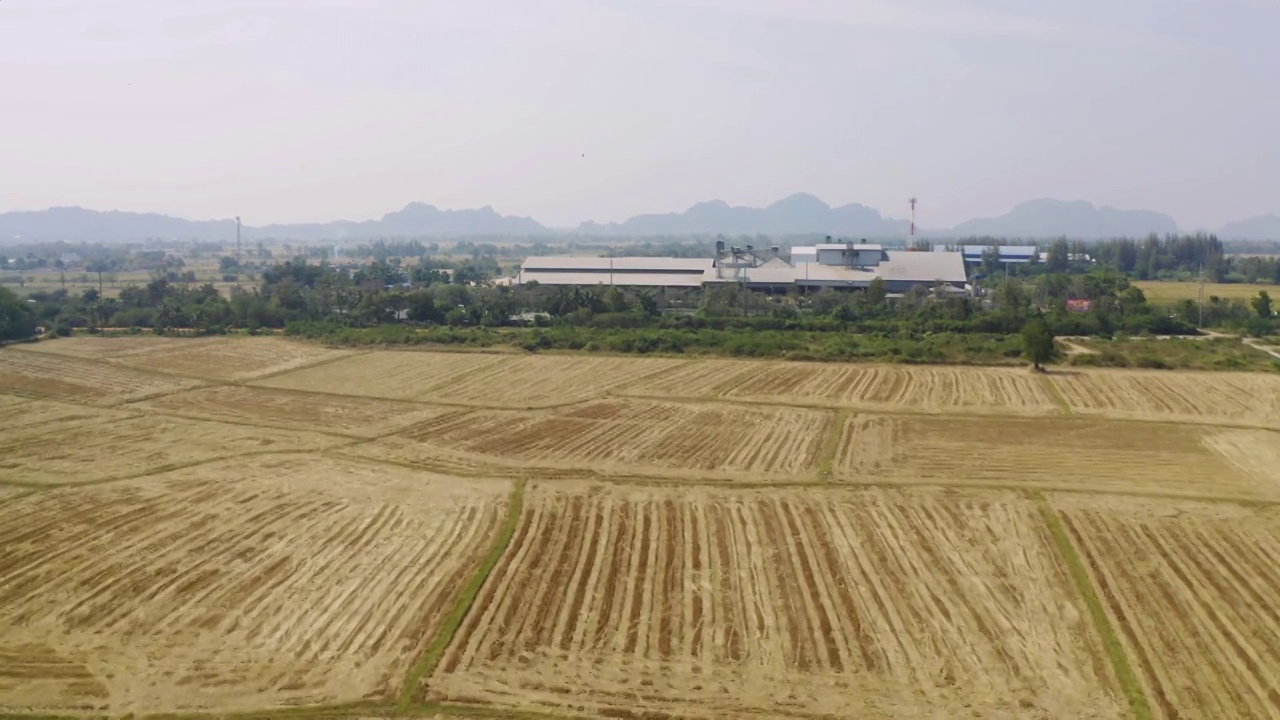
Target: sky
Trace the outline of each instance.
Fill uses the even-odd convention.
[[[919,196],[919,224],[941,228],[968,219],[1002,214],[1023,200],[1046,197],[1168,212],[1186,229],[1216,229],[1226,222],[1280,210],[1280,42],[1280,0],[371,0],[0,0],[0,212],[64,205],[165,213],[195,219],[243,216],[248,224],[373,218],[416,200],[451,209],[485,206],[559,227],[681,209],[711,198],[757,207],[803,190],[835,205],[856,202],[905,218],[908,196]]]

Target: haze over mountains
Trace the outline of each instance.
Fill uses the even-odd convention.
[[[244,226],[244,240],[273,239],[303,241],[340,240],[417,236],[466,237],[527,237],[575,233],[587,236],[654,236],[763,234],[778,237],[813,234],[874,239],[899,239],[908,235],[908,220],[884,217],[875,209],[854,203],[833,207],[812,195],[798,192],[763,208],[732,206],[720,200],[698,203],[683,212],[639,215],[619,223],[584,222],[576,229],[551,229],[528,217],[505,216],[488,206],[476,209],[444,210],[417,201],[375,220]],[[1023,202],[1002,216],[965,221],[951,228],[922,228],[917,231],[930,239],[981,236],[1034,239],[1065,236],[1078,240],[1179,232],[1178,224],[1170,215],[1142,210],[1122,210],[1107,206],[1097,207],[1088,202],[1041,199]],[[102,212],[75,207],[59,207],[46,210],[0,213],[0,244],[16,239],[118,242],[152,238],[226,240],[235,238],[235,219],[195,221],[157,214],[113,211]],[[1280,215],[1265,215],[1230,223],[1217,232],[1223,239],[1280,240]]]

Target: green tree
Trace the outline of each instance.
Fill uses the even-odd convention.
[[[1273,314],[1272,301],[1267,291],[1261,290],[1257,296],[1251,299],[1250,304],[1260,318],[1271,318]]]
[[[1047,324],[1042,317],[1037,316],[1028,320],[1021,330],[1021,337],[1023,345],[1023,353],[1033,364],[1035,370],[1042,370],[1045,363],[1053,359],[1056,349],[1054,343],[1054,337]]]
[[[37,327],[37,320],[26,303],[10,290],[0,287],[0,340],[9,340],[24,339],[34,335]]]
[[[869,304],[873,306],[880,306],[886,301],[887,293],[884,280],[878,276],[870,280],[866,293],[866,297]]]
[[[1070,255],[1068,241],[1064,238],[1059,238],[1051,243],[1048,251],[1047,264],[1048,271],[1052,273],[1064,273],[1068,272],[1070,265]]]
[[[623,292],[616,286],[611,286],[605,293],[603,300],[606,310],[613,313],[621,313],[629,310],[629,304]]]

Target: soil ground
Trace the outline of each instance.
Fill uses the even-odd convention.
[[[368,715],[826,718],[1280,717],[1280,572],[1280,378],[1267,374],[933,367],[326,349],[275,338],[164,339],[144,337],[62,339],[0,349],[0,712],[80,715],[264,711],[361,703]]]

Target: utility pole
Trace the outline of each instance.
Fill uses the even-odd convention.
[[[236,216],[236,238],[237,242],[236,249],[236,253],[237,265],[241,259],[241,220],[240,216]]]
[[[1199,276],[1200,282],[1198,292],[1199,315],[1198,324],[1198,328],[1203,328],[1204,282],[1204,277],[1203,264],[1199,264]]]

